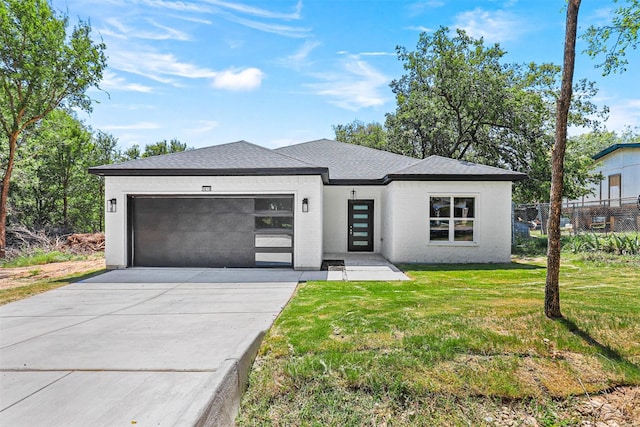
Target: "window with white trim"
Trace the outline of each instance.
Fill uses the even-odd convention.
[[[475,241],[474,237],[475,219],[475,197],[437,196],[431,196],[429,199],[429,242],[471,242]]]

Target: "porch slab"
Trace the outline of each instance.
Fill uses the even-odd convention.
[[[339,260],[344,262],[344,267],[334,267],[336,270],[328,271],[326,280],[333,281],[405,281],[412,280],[393,264],[381,255],[372,253],[328,253],[324,255],[323,259],[328,260]]]

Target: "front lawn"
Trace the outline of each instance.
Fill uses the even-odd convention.
[[[576,256],[565,257],[561,272],[561,302],[565,320],[548,321],[542,313],[545,276],[544,260],[528,260],[505,265],[460,265],[402,266],[413,282],[313,282],[302,284],[265,339],[250,377],[250,386],[243,399],[238,424],[245,425],[492,425],[508,410],[515,425],[572,425],[587,417],[574,407],[574,396],[591,395],[621,385],[640,385],[640,261],[634,258],[603,262],[583,261]]]

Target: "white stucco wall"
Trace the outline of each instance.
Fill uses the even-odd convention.
[[[105,182],[105,200],[117,199],[117,212],[113,213],[106,212],[105,219],[106,247],[105,252],[106,263],[109,268],[123,268],[127,266],[127,196],[156,194],[161,195],[242,195],[265,194],[293,194],[295,210],[294,215],[294,269],[319,269],[322,261],[323,247],[323,184],[320,176],[186,176],[182,177],[170,176],[129,177],[107,176]],[[309,211],[305,213],[301,212],[302,198],[309,198]],[[204,185],[211,186],[211,192],[201,192]]]
[[[448,263],[489,263],[510,262],[511,246],[511,182],[424,182],[394,181],[388,185],[387,193],[388,207],[386,231],[384,255],[392,262]],[[475,196],[475,209],[474,242],[440,242],[430,243],[428,239],[429,229],[429,196]]]
[[[324,187],[324,217],[323,221],[324,249],[324,253],[347,253],[348,215],[348,201],[351,197],[352,190],[356,190],[356,198],[360,200],[374,200],[374,253],[380,253],[382,241],[385,237],[382,232],[381,222],[383,221],[383,194],[385,191],[385,186],[334,186],[328,185]]]

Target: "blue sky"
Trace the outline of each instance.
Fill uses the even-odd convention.
[[[175,138],[193,147],[209,146],[243,139],[267,147],[274,147],[334,136],[331,126],[358,120],[384,122],[385,113],[395,111],[395,101],[388,82],[403,75],[395,51],[397,45],[414,49],[421,31],[431,32],[442,26],[465,29],[473,37],[483,36],[488,43],[498,42],[507,52],[505,62],[546,62],[561,63],[564,37],[564,0],[428,0],[424,1],[348,0],[274,0],[270,1],[196,0],[52,0],[53,8],[67,12],[72,20],[78,17],[91,22],[95,37],[102,37],[107,46],[108,65],[102,87],[107,93],[91,90],[90,95],[98,101],[91,116],[81,116],[93,128],[108,132],[117,137],[122,148]],[[640,126],[640,49],[627,53],[630,64],[626,73],[602,77],[594,67],[595,62],[583,55],[577,59],[575,78],[588,78],[597,82],[600,91],[596,102],[611,107],[608,129],[620,131],[626,126]],[[585,0],[581,8],[580,28],[607,22],[614,2],[602,0]],[[584,50],[584,43],[579,43],[578,52]]]

